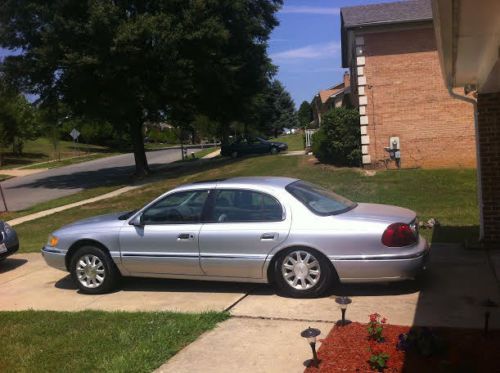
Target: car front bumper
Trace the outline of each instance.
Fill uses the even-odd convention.
[[[13,254],[18,251],[19,247],[19,243],[12,245],[6,245],[7,249],[7,251],[3,253],[0,254],[0,260],[1,260]]]
[[[56,248],[44,246],[41,251],[43,257],[47,264],[52,267],[63,271],[67,271],[65,259],[66,253]]]
[[[332,262],[342,283],[355,283],[386,282],[399,281],[415,279],[419,274],[427,268],[430,252],[430,248],[426,240],[421,237],[412,254],[399,257],[395,256],[389,258],[385,257],[374,257],[359,259],[332,259]]]

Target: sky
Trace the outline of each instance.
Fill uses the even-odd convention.
[[[284,6],[278,14],[280,25],[274,29],[269,42],[269,54],[275,64],[279,68],[277,77],[291,94],[298,109],[303,100],[310,102],[319,90],[327,88],[342,81],[344,70],[341,66],[340,21],[339,9],[342,7],[394,1],[395,0],[284,0]]]
[[[341,66],[340,20],[339,10],[341,7],[386,2],[395,0],[284,0],[284,5],[277,16],[281,24],[273,30],[269,43],[269,54],[278,69],[277,79],[281,81],[292,96],[297,107],[305,100],[310,102],[316,93],[320,90],[341,82],[344,70]],[[8,52],[0,48],[0,59]]]

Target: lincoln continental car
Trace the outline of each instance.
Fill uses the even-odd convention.
[[[404,208],[386,205],[353,202],[327,189],[297,179],[277,177],[249,177],[201,182],[180,186],[167,192],[140,209],[135,211],[109,214],[75,222],[52,233],[42,251],[43,257],[50,266],[69,272],[82,293],[106,293],[116,287],[121,276],[269,283],[273,284],[280,294],[295,297],[319,297],[334,283],[384,282],[414,279],[424,267],[429,253],[428,243],[418,234],[418,224],[415,212]]]

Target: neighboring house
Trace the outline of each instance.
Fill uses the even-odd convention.
[[[449,89],[457,92],[457,88],[462,88],[460,95],[455,96],[457,102],[461,100],[474,109],[477,121],[478,163],[478,187],[480,214],[481,240],[487,247],[498,248],[500,244],[500,58],[499,54],[500,36],[500,0],[433,0],[433,12],[442,72],[439,83]],[[471,112],[470,120],[474,120]]]
[[[400,149],[401,167],[476,167],[475,135],[472,106],[467,103],[453,99],[442,84],[438,53],[432,18],[431,0],[415,0],[341,8],[342,66],[350,69],[351,81],[351,95],[359,108],[363,162],[366,167],[376,167],[382,164],[381,160],[389,158],[385,148],[392,146]]]
[[[315,128],[321,126],[322,117],[325,113],[334,108],[344,106],[350,106],[350,100],[349,96],[350,88],[350,82],[349,73],[345,72],[343,82],[327,89],[318,92],[313,99],[311,104],[313,115],[313,120]]]

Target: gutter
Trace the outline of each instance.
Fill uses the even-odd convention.
[[[480,149],[479,138],[478,117],[477,100],[453,92],[452,88],[448,83],[447,87],[449,95],[454,99],[460,100],[473,105],[474,113],[474,123],[476,143],[476,152],[477,174],[477,196],[480,213],[480,230],[479,241],[481,242],[484,237],[484,230],[483,203],[482,183],[481,166]]]

